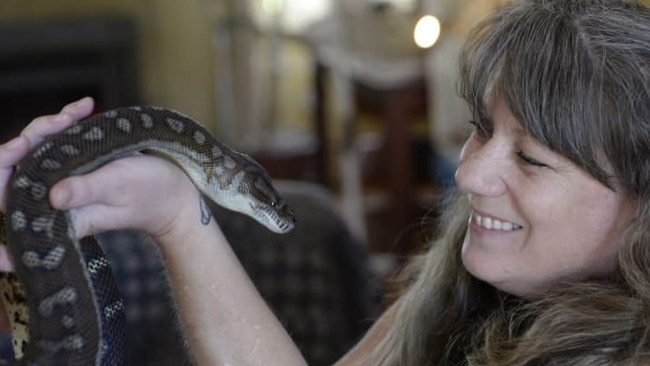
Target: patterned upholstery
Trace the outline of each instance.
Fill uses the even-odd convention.
[[[283,181],[276,184],[283,196],[294,209],[298,218],[297,229],[288,234],[282,235],[271,233],[249,218],[214,206],[214,215],[242,263],[263,296],[288,330],[310,365],[330,365],[352,346],[376,315],[375,299],[379,298],[378,282],[367,273],[367,254],[361,245],[353,239],[334,206],[332,196],[321,187],[308,183]],[[99,238],[111,261],[120,288],[124,296],[128,326],[129,364],[137,366],[177,366],[190,364],[181,338],[159,250],[150,239],[134,231],[119,231],[101,234]]]
[[[111,262],[117,282],[124,299],[128,330],[126,331],[129,365],[134,366],[180,366],[192,364],[184,346],[174,305],[162,258],[157,246],[149,237],[138,232],[125,230],[100,234],[98,238]]]
[[[286,327],[310,365],[330,365],[351,347],[364,331],[376,314],[376,308],[373,301],[379,294],[378,288],[367,271],[367,254],[364,247],[354,240],[333,204],[333,197],[322,188],[313,184],[283,181],[275,185],[296,212],[298,223],[296,229],[289,234],[279,235],[270,233],[247,217],[225,213],[223,209],[213,210],[221,227],[241,261],[261,293]]]

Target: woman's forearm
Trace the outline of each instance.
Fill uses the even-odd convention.
[[[185,230],[174,230],[157,239],[165,256],[173,291],[177,302],[185,333],[193,355],[199,365],[279,365],[286,366],[307,364],[282,326],[260,296],[213,219],[207,225],[200,223],[198,207],[194,214],[188,213],[187,217],[196,217],[196,225],[191,225]]]

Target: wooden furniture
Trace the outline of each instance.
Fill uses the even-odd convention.
[[[349,221],[360,223],[366,230],[366,238],[373,250],[380,252],[391,252],[403,254],[411,250],[410,244],[400,243],[400,236],[413,223],[417,222],[422,213],[417,208],[415,157],[413,144],[416,136],[413,129],[415,120],[426,120],[428,90],[424,75],[421,55],[415,54],[403,58],[387,59],[377,59],[350,49],[339,39],[342,35],[339,27],[332,23],[325,23],[315,26],[308,38],[314,54],[315,126],[319,149],[317,159],[319,167],[327,168],[336,165],[347,165],[339,173],[340,186],[344,200],[357,202],[347,206]],[[384,209],[383,222],[380,226],[381,237],[373,236],[373,229],[368,229],[368,206],[364,183],[363,171],[355,144],[360,116],[371,116],[381,122],[381,131],[384,148],[380,164],[383,188],[388,198],[388,204]],[[346,96],[351,102],[347,110],[335,112],[335,116],[331,116],[333,95],[332,80],[338,78],[347,86]],[[333,129],[341,131],[342,151],[332,154],[330,141]],[[330,158],[338,156],[353,156],[357,154],[356,162],[348,165],[343,161],[331,162]],[[353,173],[344,170],[355,164],[358,171]],[[333,186],[337,185],[329,175],[325,181]],[[335,128],[334,123],[342,124]]]
[[[417,207],[416,180],[414,144],[415,139],[414,122],[427,114],[427,88],[423,77],[385,86],[378,86],[367,83],[363,80],[351,80],[354,109],[352,117],[352,124],[362,115],[375,117],[381,123],[384,145],[379,175],[383,177],[383,184],[389,203],[384,209],[388,214],[384,215],[383,234],[384,238],[368,235],[370,245],[379,251],[392,251],[401,254],[410,250],[398,244],[396,248],[393,244],[400,234],[411,224],[417,221],[420,213]],[[327,78],[330,71],[327,66],[319,64],[315,66],[315,87],[317,91],[315,114],[317,136],[321,147],[317,156],[318,166],[325,167],[331,164],[329,160],[330,154],[328,142],[330,131],[326,108],[328,97],[323,80]],[[356,128],[350,128],[347,132],[353,136],[343,136],[342,139],[354,140]],[[363,175],[356,184],[363,185]],[[369,210],[365,207],[361,210],[367,214]],[[368,201],[362,197],[361,202]],[[327,179],[330,183],[332,178]]]

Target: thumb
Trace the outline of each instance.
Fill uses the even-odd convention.
[[[53,207],[59,210],[68,211],[68,215],[72,222],[76,236],[80,238],[97,233],[102,231],[120,228],[127,226],[128,222],[121,222],[120,207],[113,205],[105,199],[101,193],[102,176],[95,172],[82,176],[75,176],[69,177],[55,184],[50,191],[50,201]]]
[[[71,176],[59,182],[52,187],[50,191],[50,202],[55,209],[62,210],[70,210],[88,204],[95,202],[92,193],[97,191],[91,186],[92,180],[82,176]]]

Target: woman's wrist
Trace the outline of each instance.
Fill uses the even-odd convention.
[[[179,216],[190,219],[177,222],[171,230],[155,238],[161,248],[187,340],[197,363],[201,365],[240,364],[258,364],[263,361],[266,365],[305,365],[304,360],[282,326],[262,299],[235,255],[213,217],[206,223],[200,200],[197,194],[193,205],[188,206],[191,210]]]

